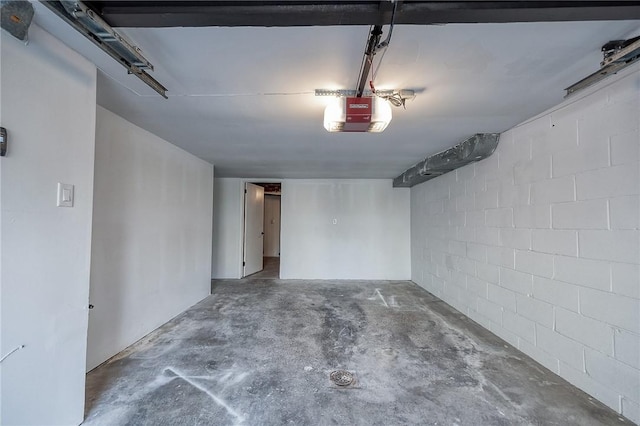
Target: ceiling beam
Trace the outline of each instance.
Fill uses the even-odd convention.
[[[391,1],[381,0],[340,0],[226,1],[90,1],[86,1],[109,25],[117,27],[154,27],[251,26],[268,27],[354,25],[380,25],[388,23],[389,8],[382,5]],[[413,24],[420,25],[458,23],[490,23],[619,20],[640,19],[640,1],[628,0],[586,1],[487,1],[481,0],[447,1],[405,0],[397,8],[395,20],[396,24]]]

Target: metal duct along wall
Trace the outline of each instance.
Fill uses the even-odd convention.
[[[449,172],[468,164],[488,157],[493,154],[498,145],[500,133],[479,133],[458,144],[451,148],[426,158],[408,169],[393,180],[393,187],[411,187]]]

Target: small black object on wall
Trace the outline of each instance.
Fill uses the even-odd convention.
[[[0,127],[0,156],[3,156],[2,157],[6,155],[8,141],[7,140],[7,133],[5,128],[4,127]]]

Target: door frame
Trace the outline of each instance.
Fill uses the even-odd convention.
[[[279,178],[240,178],[240,186],[239,190],[240,208],[239,214],[241,226],[238,238],[240,242],[238,255],[239,261],[237,267],[237,276],[242,279],[244,270],[243,266],[244,256],[244,232],[245,210],[244,197],[245,183],[281,183],[281,205],[280,228],[280,264],[282,265],[283,252],[282,247],[282,240],[283,228],[285,225],[285,221],[283,220],[282,201],[284,194],[285,179]]]
[[[263,262],[264,256],[264,237],[265,233],[264,228],[265,199],[264,192],[264,188],[258,184],[254,183],[245,183],[244,205],[245,209],[245,213],[243,219],[243,278],[250,275],[257,273],[263,270],[264,266]],[[258,229],[254,229],[256,216],[252,214],[257,213],[260,217],[258,225],[261,232],[259,243],[255,241],[255,234],[249,238],[247,232],[248,225],[251,225],[251,229],[257,233]],[[261,202],[257,203],[261,208],[255,209],[256,205],[252,202],[249,202],[249,193],[253,195],[254,189],[257,194],[262,194]],[[252,210],[251,219],[247,216],[247,208],[250,204]],[[251,251],[246,249],[250,239],[251,241],[250,245]],[[256,253],[259,248],[260,254]],[[250,268],[250,273],[246,270]]]

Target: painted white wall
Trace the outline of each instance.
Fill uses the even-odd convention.
[[[95,307],[90,314],[87,357],[88,369],[93,368],[210,294],[213,176],[213,166],[103,108],[97,107],[96,129],[95,177],[90,301]]]
[[[281,246],[281,279],[364,279],[401,280],[410,278],[410,252],[409,189],[393,188],[390,179],[376,180],[284,180],[282,186],[281,217],[282,223]]]
[[[567,100],[555,108],[502,134],[500,143],[494,155],[480,162],[411,188],[412,260],[412,279],[417,283],[556,373],[635,422],[640,422],[640,241],[639,236],[640,66],[636,65]]]
[[[0,425],[80,424],[83,420],[89,283],[95,133],[96,70],[93,65],[36,25],[31,25],[29,46],[4,33],[0,50],[1,123],[9,132],[9,152],[0,161],[1,235],[1,325],[0,352],[3,356],[22,344],[26,346],[5,359],[0,366]],[[57,182],[75,184],[75,202],[72,208],[56,207]]]
[[[239,279],[242,275],[243,213],[244,215],[243,195],[244,181],[239,178],[216,178],[214,186],[213,243],[212,278],[229,279]]]
[[[266,194],[264,201],[264,256],[269,257],[279,257],[280,253],[280,196]]]
[[[240,278],[242,269],[243,193],[244,182],[282,182],[281,209],[281,254],[280,277],[284,279],[410,279],[409,189],[392,189],[391,180],[319,180],[228,178],[216,178],[214,202],[214,253],[213,278]],[[333,219],[337,219],[337,224],[333,226]]]

